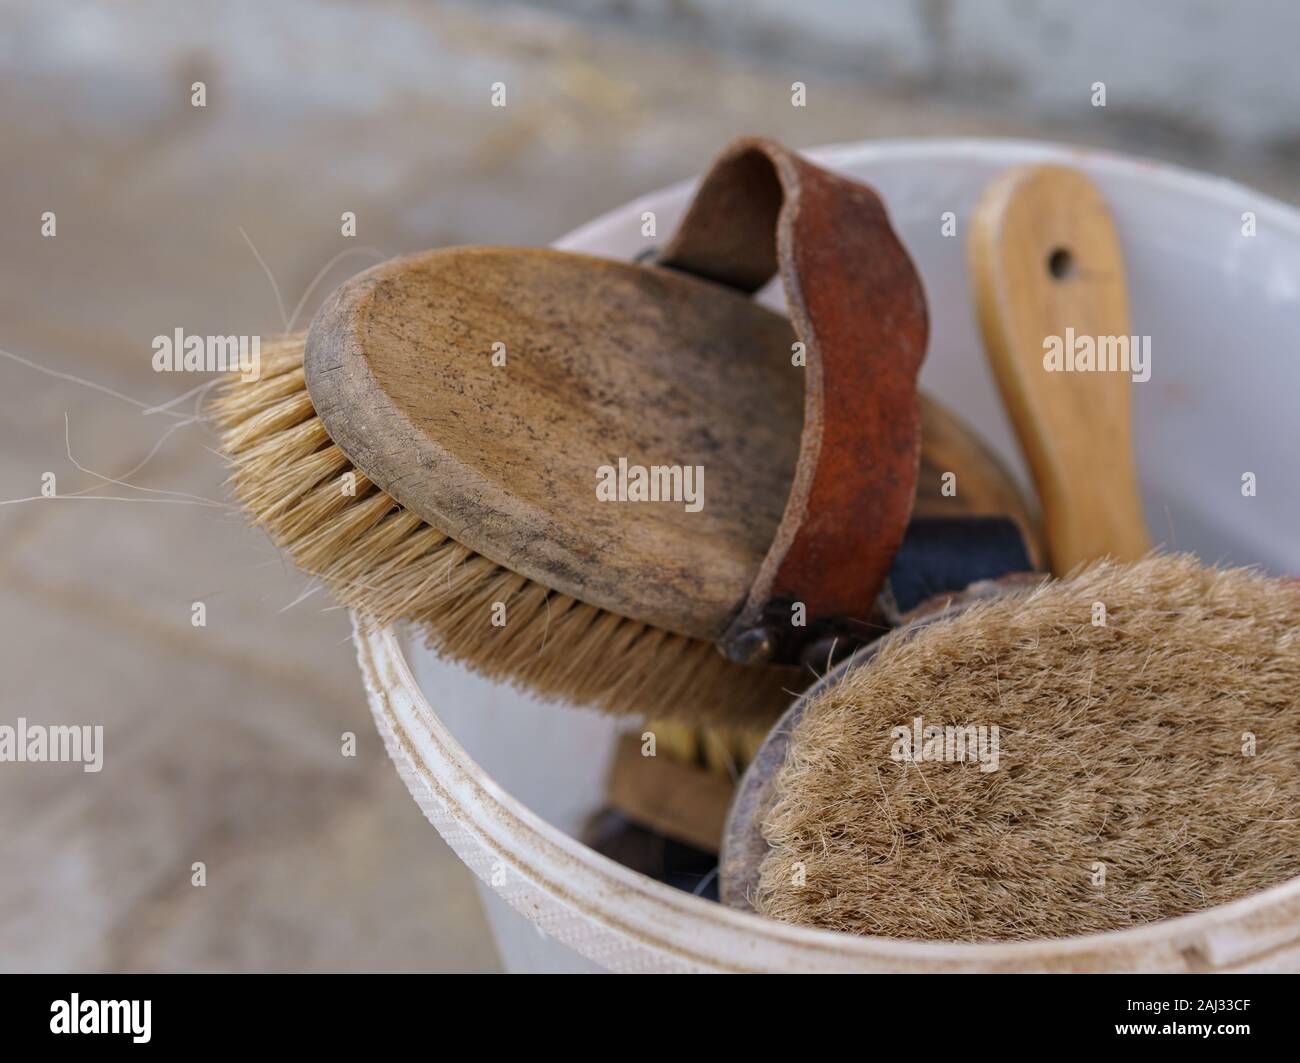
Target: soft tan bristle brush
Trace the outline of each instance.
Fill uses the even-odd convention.
[[[987,583],[919,615],[825,677],[774,728],[739,786],[726,831],[719,876],[723,902],[787,922],[888,938],[956,941],[1029,940],[1097,933],[1150,923],[1240,899],[1300,874],[1300,641],[1300,585],[1247,570],[1206,567],[1190,556],[1153,556],[1133,563],[1097,562],[1062,580]],[[1106,603],[1105,623],[1097,623],[1096,602]]]
[[[322,306],[308,333],[266,349],[260,380],[231,383],[214,404],[238,499],[280,546],[370,622],[414,621],[439,650],[487,675],[609,710],[710,721],[771,719],[799,684],[799,649],[811,636],[862,637],[916,495],[922,414],[914,383],[926,337],[924,297],[914,270],[871,190],[818,169],[769,141],[746,140],[727,149],[706,178],[681,228],[656,264],[638,265],[539,249],[453,248],[387,262],[347,282]],[[600,469],[678,468],[680,497],[657,501],[605,501],[596,490]],[[950,447],[943,465],[968,483],[1004,483],[984,452]],[[760,307],[748,297],[779,269],[791,307],[791,321]],[[703,469],[703,495],[686,497],[687,470]],[[795,603],[805,606],[806,628],[791,622]],[[934,406],[926,420],[950,420]]]
[[[977,312],[987,356],[1029,465],[1043,510],[1044,534],[1053,573],[1064,574],[1080,563],[1103,556],[1132,561],[1150,550],[1137,483],[1130,420],[1133,353],[1123,259],[1118,233],[1099,190],[1082,174],[1067,167],[1037,165],[1014,168],[990,183],[976,207],[968,250]],[[1092,347],[1091,369],[1075,368],[1065,360],[1071,340]],[[1051,344],[1060,344],[1063,369],[1044,360]],[[1119,344],[1128,352],[1128,365],[1122,364]],[[1105,357],[1107,369],[1094,368]]]

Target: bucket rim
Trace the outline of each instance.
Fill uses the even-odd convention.
[[[1269,955],[1288,951],[1300,943],[1300,876],[1221,906],[1141,926],[1076,937],[1020,942],[937,942],[863,936],[787,924],[700,898],[645,876],[593,850],[533,812],[484,771],[438,717],[415,678],[404,651],[402,633],[393,627],[368,628],[354,613],[353,637],[372,712],[388,751],[413,797],[439,832],[477,876],[542,930],[586,957],[616,970],[805,971],[829,970],[939,972],[1132,971],[1140,970],[1221,971],[1267,966]]]
[[[484,771],[443,724],[414,677],[405,654],[402,633],[393,628],[368,629],[354,616],[354,643],[377,726],[407,788],[442,836],[479,878],[541,930],[590,960],[616,970],[1004,972],[1071,971],[1226,971],[1294,965],[1300,955],[1300,876],[1222,905],[1146,925],[1082,936],[1021,942],[938,942],[861,936],[782,923],[699,898],[618,864],[541,818]],[[1156,191],[1177,192],[1218,207],[1247,208],[1287,236],[1300,241],[1300,208],[1235,180],[1152,158],[1072,144],[1019,138],[935,136],[841,142],[800,151],[833,171],[901,161],[995,164],[999,167],[1048,162],[1079,167],[1104,184],[1108,178],[1146,183]],[[616,239],[643,210],[684,208],[698,180],[689,179],[658,189],[607,211],[555,241],[553,248],[585,252]],[[495,872],[505,865],[504,882]]]
[[[927,136],[886,138],[841,142],[798,150],[800,154],[832,170],[848,170],[858,166],[899,161],[970,161],[992,163],[1004,167],[1034,163],[1056,163],[1086,169],[1090,175],[1142,179],[1167,189],[1196,194],[1226,208],[1246,200],[1257,214],[1263,210],[1290,234],[1300,239],[1300,207],[1226,176],[1206,172],[1152,157],[1056,141],[1006,137],[961,137]],[[582,250],[651,204],[685,206],[698,182],[696,177],[669,184],[607,211],[561,236],[551,246],[563,250]]]

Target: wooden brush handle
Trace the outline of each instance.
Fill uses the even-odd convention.
[[[1053,573],[1063,574],[1081,562],[1105,555],[1126,561],[1142,556],[1149,548],[1137,484],[1130,426],[1130,371],[1047,371],[1044,361],[1048,337],[1090,337],[1131,337],[1123,261],[1116,229],[1100,193],[1084,175],[1060,166],[1027,166],[1004,173],[985,192],[976,209],[969,249],[977,312],[987,354],[1034,479],[1042,505],[1045,537]]]
[[[708,852],[717,852],[734,787],[730,773],[675,758],[669,750],[665,756],[643,757],[639,735],[628,733],[618,739],[607,790],[609,804],[634,822],[665,836]],[[697,741],[705,740],[710,731],[691,736]]]

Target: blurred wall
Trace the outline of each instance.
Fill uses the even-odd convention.
[[[679,35],[695,41],[803,60],[823,75],[836,74],[907,93],[998,108],[1029,120],[1083,124],[1116,120],[1186,148],[1243,150],[1292,155],[1300,152],[1300,67],[1293,58],[1300,35],[1300,4],[1283,0],[983,0],[876,0],[866,3],[816,0],[541,0],[537,5],[633,26],[642,32]],[[1098,80],[1108,87],[1107,114],[1090,116],[1079,107]]]

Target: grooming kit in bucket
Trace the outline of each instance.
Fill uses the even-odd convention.
[[[1300,720],[1300,591],[1295,583],[1152,551],[1140,503],[1130,423],[1131,386],[1150,370],[1150,352],[1131,329],[1121,238],[1095,185],[1059,164],[1012,167],[991,183],[973,215],[965,250],[984,350],[1033,478],[1036,505],[977,433],[916,386],[930,331],[924,282],[873,189],[823,168],[767,139],[733,143],[706,174],[672,239],[635,264],[553,249],[451,248],[390,261],[345,282],[302,335],[265,354],[259,381],[232,380],[215,403],[237,495],[254,521],[374,630],[405,622],[441,654],[546,698],[649,721],[617,739],[605,808],[587,834],[598,850],[690,890],[714,881],[723,904],[787,923],[882,938],[961,942],[1030,941],[1133,927],[1231,902],[1300,875],[1296,725]],[[751,298],[778,276],[788,319]]]

